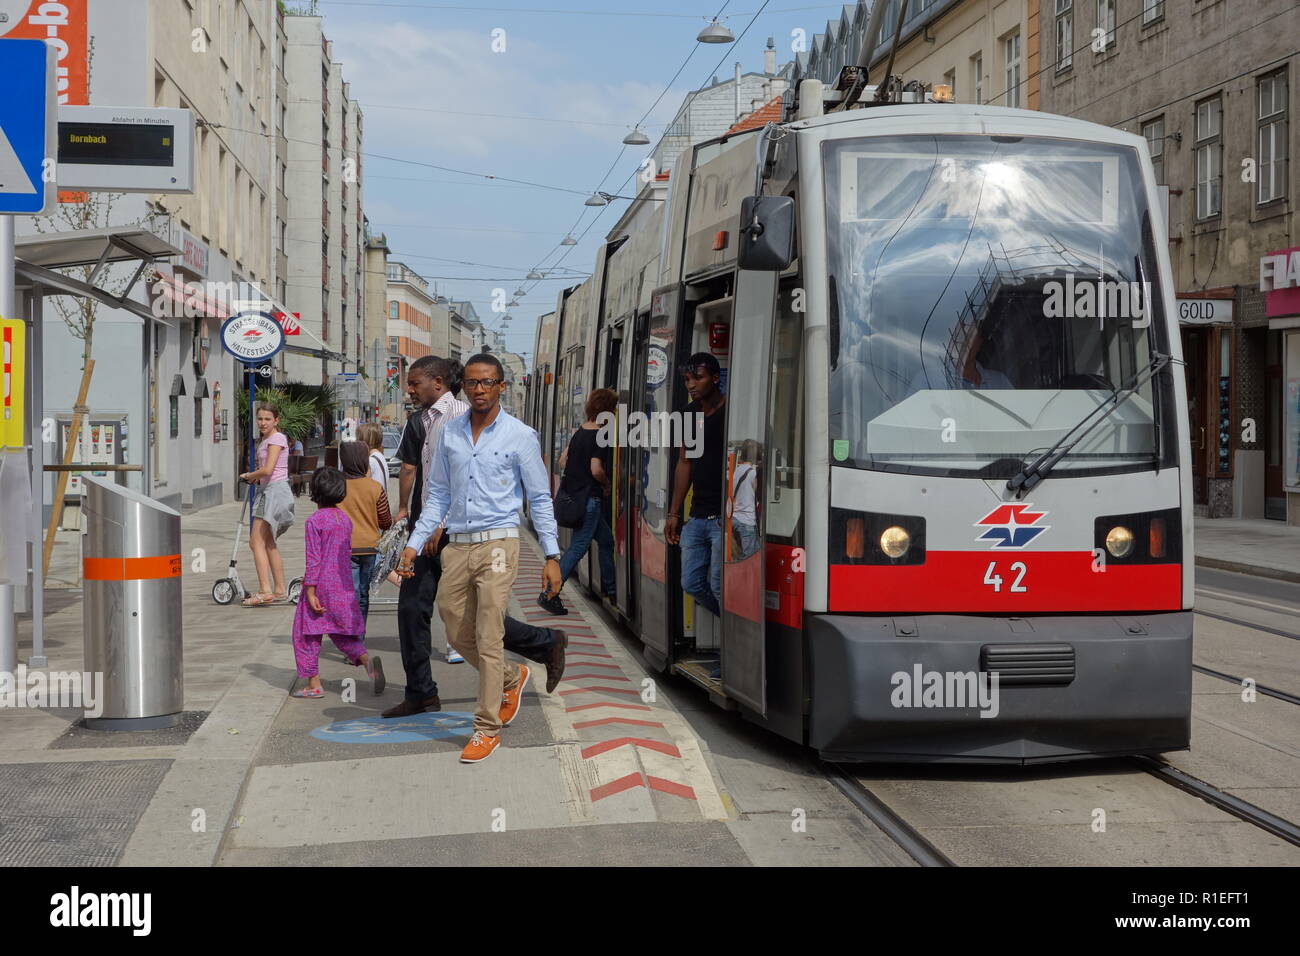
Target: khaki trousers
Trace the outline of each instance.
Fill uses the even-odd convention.
[[[516,575],[519,544],[518,538],[502,538],[474,544],[450,543],[441,551],[442,572],[437,601],[439,613],[451,644],[479,673],[479,689],[473,729],[488,736],[497,736],[502,728],[499,714],[505,688],[514,686],[520,678],[519,666],[506,659],[503,645],[505,611]]]

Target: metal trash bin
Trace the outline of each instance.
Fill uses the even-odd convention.
[[[98,676],[102,710],[98,717],[86,717],[85,726],[105,730],[145,730],[173,726],[183,703],[181,549],[180,514],[137,492],[91,476],[82,477],[86,487],[83,545],[83,624],[86,671]]]

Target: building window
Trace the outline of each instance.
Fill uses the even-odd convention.
[[[389,304],[389,313],[391,319],[399,319],[399,303],[395,301],[391,301]]]
[[[971,58],[973,102],[978,105],[984,103],[983,94],[983,80],[982,53],[978,53]]]
[[[1166,184],[1163,157],[1165,134],[1164,118],[1160,117],[1142,124],[1142,133],[1147,141],[1157,184]]]
[[[1262,204],[1283,198],[1286,192],[1288,124],[1287,119],[1287,75],[1284,69],[1260,78],[1258,82],[1258,121],[1259,165],[1257,173],[1257,202]]]
[[[1010,107],[1021,107],[1021,75],[1020,38],[1018,30],[1003,39],[1006,81],[1006,105]]]
[[[1069,69],[1072,64],[1073,22],[1073,0],[1056,0],[1056,47],[1057,55],[1056,71],[1060,72]]]
[[[1094,39],[1093,47],[1098,53],[1103,53],[1112,48],[1116,41],[1116,0],[1096,0],[1096,28],[1093,33]]]
[[[1201,220],[1219,215],[1221,205],[1222,175],[1221,106],[1220,95],[1196,104],[1196,217]]]
[[[944,74],[944,83],[949,86],[954,102],[957,102],[957,72],[955,68],[948,71]]]
[[[1143,0],[1143,6],[1142,21],[1143,25],[1155,22],[1163,18],[1164,14],[1164,0]]]

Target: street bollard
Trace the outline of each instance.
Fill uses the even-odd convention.
[[[85,726],[101,730],[146,730],[172,726],[183,706],[182,603],[179,513],[139,493],[104,480],[83,475],[86,488],[83,547],[83,624],[86,671],[100,674],[102,711],[97,718],[86,717]]]

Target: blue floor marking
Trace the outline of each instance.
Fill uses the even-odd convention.
[[[387,719],[380,716],[371,716],[338,721],[312,730],[310,735],[321,740],[351,744],[389,744],[418,742],[456,737],[469,737],[473,731],[473,713],[426,712],[406,717]]]

